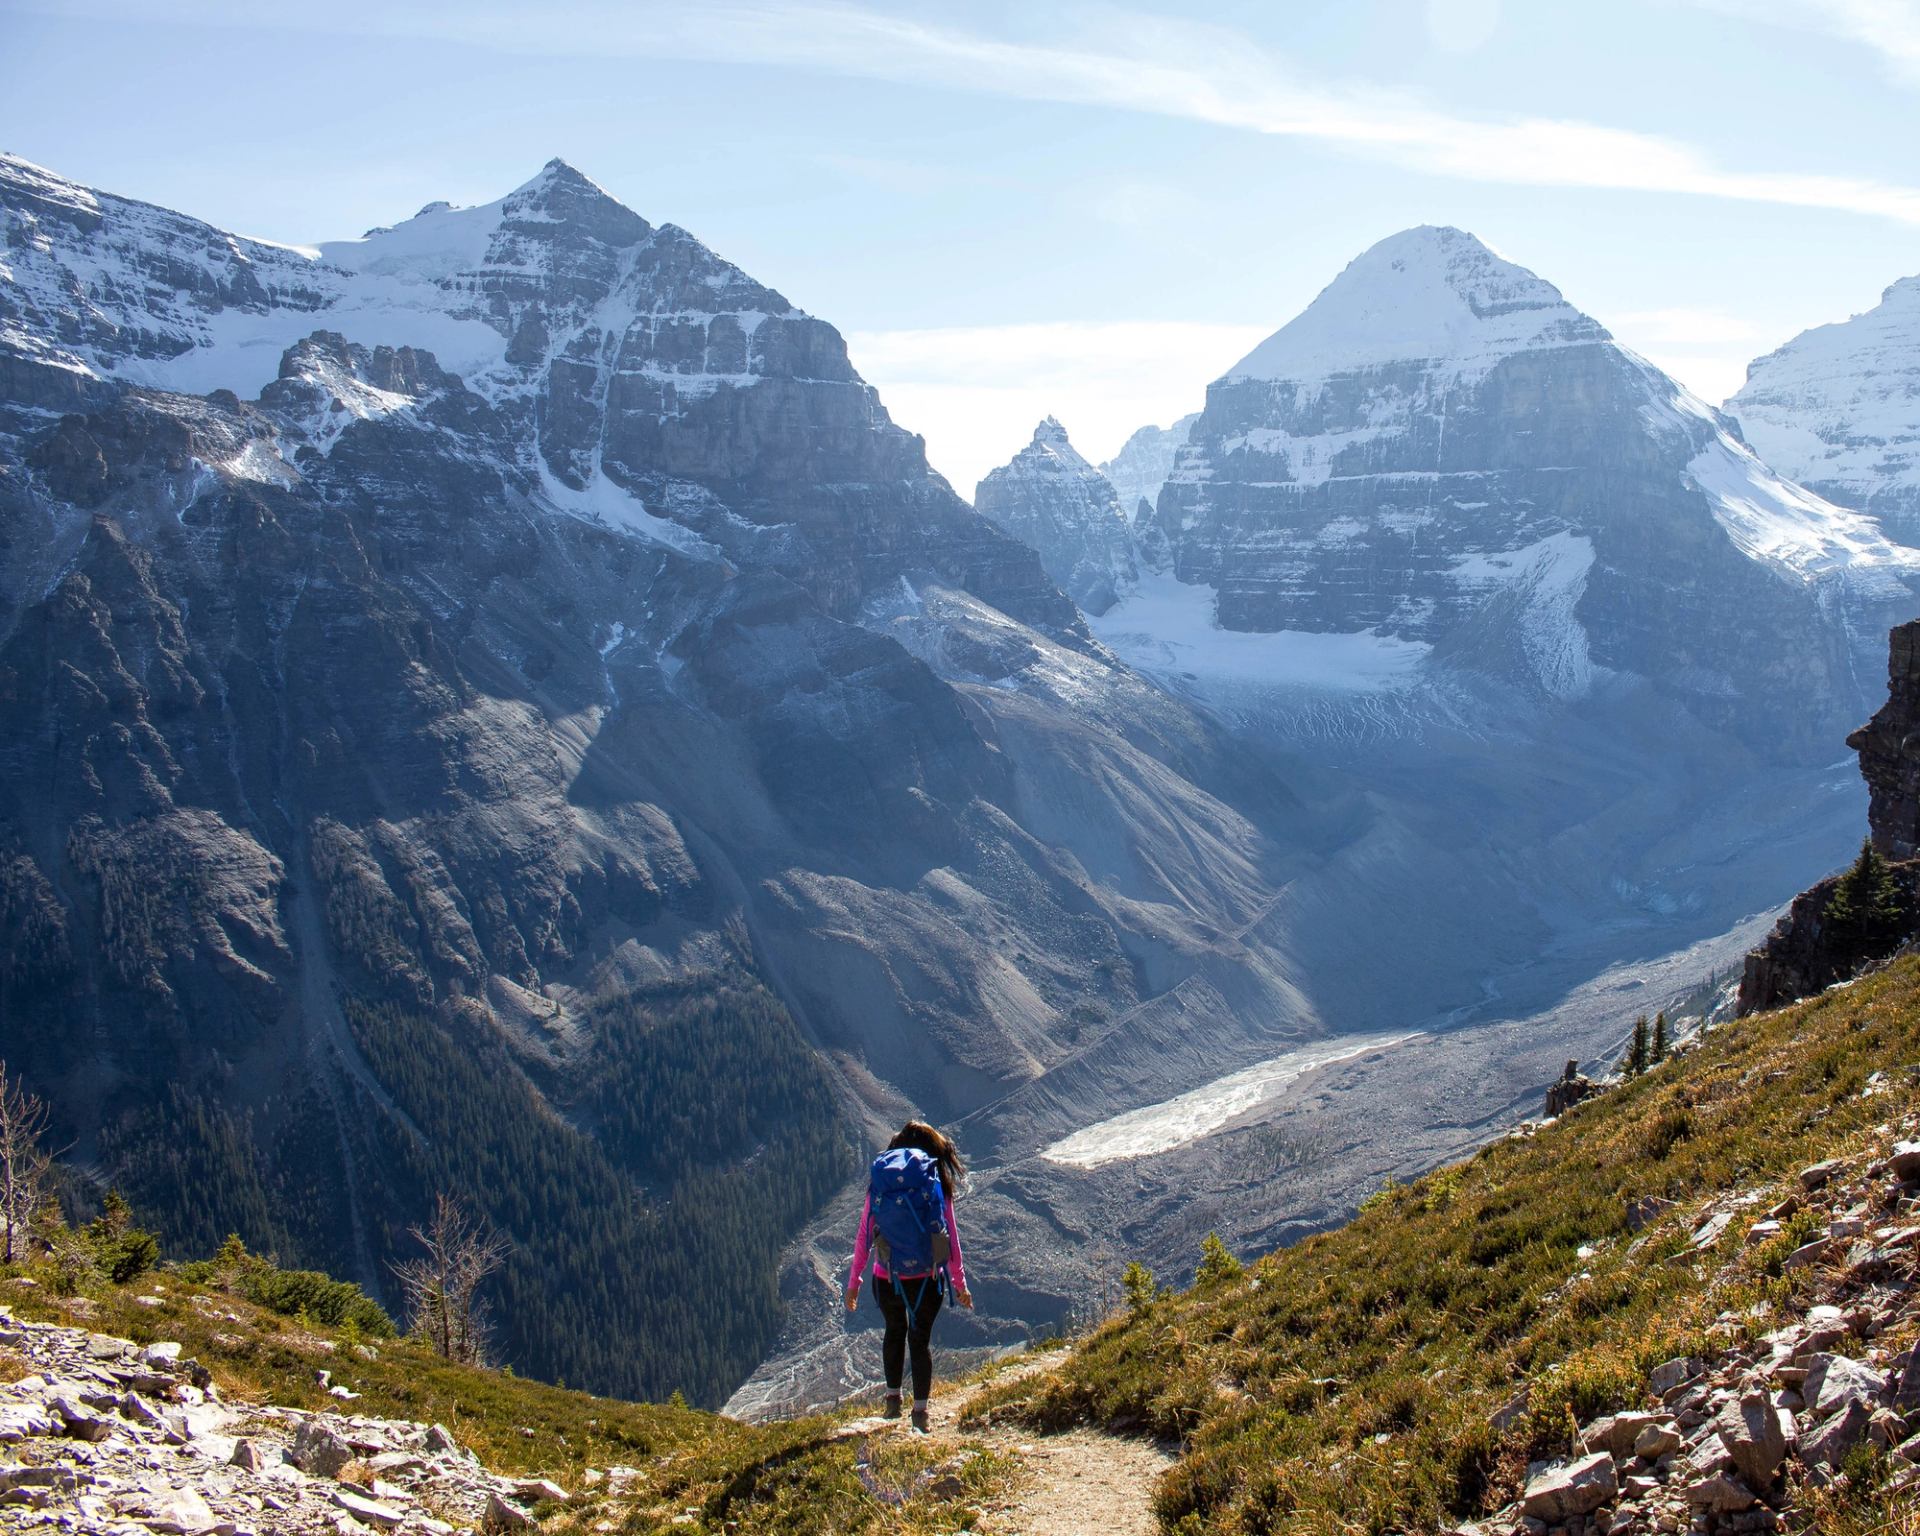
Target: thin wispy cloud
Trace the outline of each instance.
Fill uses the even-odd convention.
[[[1425,172],[1479,182],[1682,194],[1871,215],[1920,226],[1920,187],[1840,175],[1727,165],[1696,144],[1572,118],[1465,116],[1362,84],[1331,85],[1299,76],[1285,59],[1230,31],[1116,12],[1103,15],[1097,32],[1076,43],[1001,37],[858,6],[775,3],[623,4],[607,0],[567,0],[534,12],[496,0],[450,8],[417,0],[390,0],[382,5],[271,12],[271,25],[429,38],[518,55],[705,60],[816,70],[847,76],[1156,115],[1311,142]],[[1751,0],[1827,12],[1896,51],[1912,42],[1912,6],[1896,0]],[[160,4],[160,0],[96,0],[95,12],[258,28],[263,22],[258,6],[223,0]]]
[[[1889,72],[1906,83],[1920,86],[1920,0],[1690,0],[1694,5],[1747,20],[1824,34],[1870,49],[1879,55]]]

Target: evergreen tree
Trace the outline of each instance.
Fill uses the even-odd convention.
[[[1901,930],[1905,917],[1905,900],[1888,862],[1875,850],[1870,839],[1864,839],[1858,857],[1840,878],[1822,914],[1826,928],[1836,939],[1855,944],[1871,944],[1889,939]]]
[[[1645,1072],[1650,1064],[1651,1048],[1649,1022],[1645,1015],[1636,1018],[1631,1044],[1623,1064],[1626,1077],[1635,1077]]]
[[[1202,1244],[1202,1256],[1195,1275],[1195,1283],[1202,1286],[1238,1277],[1244,1267],[1225,1245],[1216,1233],[1210,1232]]]
[[[1656,1014],[1653,1026],[1650,1057],[1652,1063],[1657,1064],[1666,1060],[1669,1053],[1669,1027],[1665,1013],[1662,1009]]]

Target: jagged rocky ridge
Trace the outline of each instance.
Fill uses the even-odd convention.
[[[1151,425],[1136,429],[1112,459],[1098,466],[1113,487],[1122,510],[1130,522],[1150,517],[1160,492],[1172,470],[1180,448],[1185,446],[1199,413],[1191,413],[1165,428]]]
[[[1833,501],[1874,517],[1890,537],[1910,545],[1920,542],[1920,275],[1892,283],[1876,307],[1845,321],[1810,329],[1749,366],[1746,384],[1726,403],[1750,443],[1774,467]]]

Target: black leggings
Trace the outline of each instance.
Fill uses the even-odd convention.
[[[924,1402],[930,1395],[932,1375],[930,1332],[943,1300],[937,1276],[902,1278],[896,1291],[895,1282],[874,1276],[870,1282],[871,1294],[884,1317],[883,1362],[888,1391],[897,1392],[901,1386],[906,1357],[910,1348],[914,1399]]]

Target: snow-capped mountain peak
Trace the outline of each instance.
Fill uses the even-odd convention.
[[[1225,377],[1304,381],[1401,362],[1447,359],[1461,373],[1481,371],[1516,351],[1608,340],[1603,328],[1566,302],[1558,290],[1528,270],[1502,258],[1471,234],[1452,227],[1422,226],[1385,238],[1358,257],[1299,315],[1232,367]]]
[[[1750,365],[1746,384],[1727,404],[1746,436],[1768,463],[1831,499],[1876,517],[1889,534],[1907,544],[1920,544],[1920,274],[1888,285],[1878,306],[1847,320],[1810,329]]]
[[[1069,469],[1077,471],[1091,468],[1089,462],[1073,447],[1066,430],[1056,417],[1049,415],[1036,426],[1029,446],[1031,450],[1058,460]]]

